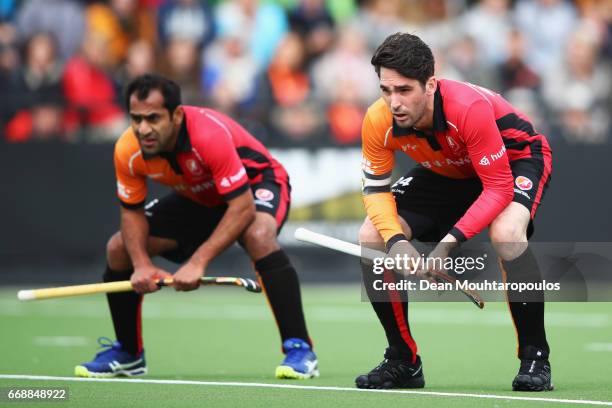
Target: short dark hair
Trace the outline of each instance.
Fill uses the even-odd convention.
[[[405,77],[418,80],[424,86],[429,78],[434,75],[434,58],[431,50],[428,45],[417,36],[411,34],[398,32],[387,37],[383,42],[376,50],[371,60],[371,64],[375,67],[376,74],[380,77],[381,66],[396,71]]]
[[[164,98],[164,106],[171,115],[181,103],[181,91],[179,86],[171,80],[160,75],[154,74],[144,74],[133,79],[127,86],[125,92],[125,102],[128,112],[130,108],[130,99],[133,94],[135,94],[139,101],[146,99],[152,90],[159,90]]]

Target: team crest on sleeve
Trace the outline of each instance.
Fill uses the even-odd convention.
[[[189,159],[185,162],[188,169],[193,175],[197,176],[202,174],[202,169],[194,159]]]
[[[255,192],[255,196],[258,200],[269,202],[267,201],[272,201],[274,197],[274,193],[271,191],[267,189],[263,188],[258,188]]]
[[[447,135],[446,138],[447,142],[449,146],[453,152],[456,152],[460,150],[459,146],[451,136]]]
[[[520,176],[516,177],[515,182],[516,185],[520,190],[527,191],[531,190],[533,186],[533,182],[528,178],[523,176]]]

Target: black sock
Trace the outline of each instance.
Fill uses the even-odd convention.
[[[284,251],[282,249],[272,253],[261,259],[255,261],[255,268],[259,275],[264,289],[278,326],[282,341],[291,338],[299,338],[309,343],[312,348],[312,343],[307,331],[302,305],[299,281],[296,271]]]
[[[108,293],[107,298],[117,339],[122,345],[125,350],[132,354],[140,353],[143,349],[141,322],[141,308],[143,296],[133,292],[121,292],[119,293]],[[114,271],[107,265],[105,273],[103,276],[103,282],[110,282],[126,280],[130,279],[133,269],[125,271]]]
[[[547,355],[550,351],[546,338],[544,322],[544,292],[541,290],[520,293],[517,291],[508,291],[509,306],[517,333],[518,339],[518,351],[519,357],[525,354],[525,350],[529,345],[545,351]],[[542,281],[540,271],[536,259],[529,247],[519,257],[511,261],[502,261],[502,265],[506,275],[506,282],[516,282],[537,283]]]
[[[385,271],[383,275],[374,274],[372,270],[372,265],[362,261],[361,264],[363,280],[364,285],[372,306],[377,315],[379,320],[383,327],[388,341],[389,347],[396,351],[402,359],[416,361],[417,347],[411,333],[408,321],[408,300],[406,291],[375,291],[374,286],[374,280],[384,279],[387,282],[395,281],[395,274],[390,271]]]

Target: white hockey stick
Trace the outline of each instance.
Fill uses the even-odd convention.
[[[364,258],[370,260],[387,256],[384,252],[364,247],[319,233],[314,232],[304,228],[298,228],[294,235],[297,240],[309,243],[351,255]],[[484,308],[484,302],[479,294],[475,291],[466,289],[461,291],[480,309]],[[455,278],[443,272],[432,272],[433,278],[437,280],[450,283],[455,287],[457,287]]]

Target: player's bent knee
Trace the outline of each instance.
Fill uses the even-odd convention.
[[[130,261],[129,256],[126,249],[120,232],[117,232],[110,238],[107,244],[106,250],[107,262],[111,269],[119,271],[127,269],[130,267]]]
[[[519,226],[515,224],[509,223],[498,223],[492,225],[490,231],[490,238],[493,243],[513,243],[522,242],[526,241],[526,232]]]
[[[514,224],[510,223],[494,223],[490,229],[490,235],[491,241],[495,250],[501,258],[508,261],[516,258],[524,252],[527,246],[526,231]]]
[[[260,252],[265,252],[269,250],[277,248],[278,246],[276,235],[276,229],[271,227],[267,224],[252,224],[245,232],[242,237],[242,240],[249,251]]]
[[[372,222],[367,217],[364,222],[361,226],[359,232],[359,240],[360,244],[383,243],[383,238],[377,230]]]

